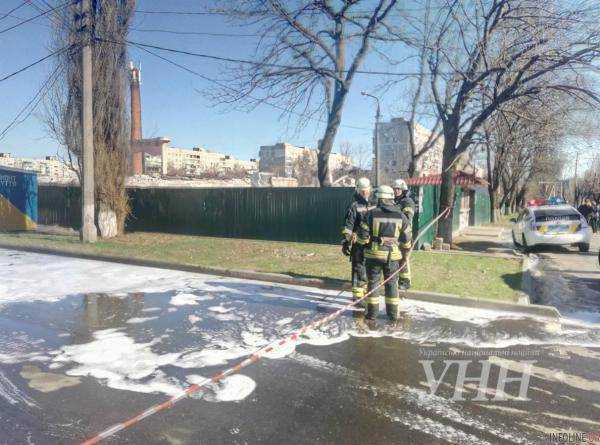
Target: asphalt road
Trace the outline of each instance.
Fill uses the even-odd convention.
[[[600,326],[573,320],[535,319],[522,315],[405,301],[406,317],[394,327],[381,318],[375,325],[367,325],[358,313],[347,314],[320,331],[301,339],[299,345],[271,356],[244,370],[242,374],[139,423],[107,442],[122,444],[304,443],[435,444],[558,443],[547,435],[566,432],[592,435],[600,429]],[[6,278],[0,284],[0,444],[73,444],[174,394],[203,376],[209,376],[244,358],[249,352],[332,309],[327,305],[346,301],[347,296],[324,295],[320,290],[206,276],[0,250],[0,268]],[[467,377],[485,377],[489,366],[489,381],[458,384],[461,368]],[[515,382],[505,384],[505,394],[497,388],[503,368]],[[517,399],[524,380],[524,400]]]
[[[541,303],[555,305],[564,316],[600,323],[600,265],[598,261],[598,252],[600,248],[600,234],[595,234],[589,252],[581,254],[576,247],[547,247],[535,249],[534,253],[539,259],[538,267],[543,274],[537,281],[538,292]]]

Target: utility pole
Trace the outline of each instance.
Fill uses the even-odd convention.
[[[81,4],[82,34],[83,38],[82,45],[82,98],[83,166],[81,190],[82,208],[82,225],[80,235],[81,241],[92,243],[97,240],[97,229],[95,223],[95,196],[94,173],[94,150],[93,117],[92,50],[90,6],[90,0],[82,0]]]
[[[579,154],[579,150],[577,150],[576,155],[575,165],[574,174],[574,204],[577,205],[578,203],[578,168]]]
[[[363,91],[360,93],[364,96],[372,98],[376,101],[376,109],[375,132],[374,138],[375,170],[375,186],[379,186],[381,184],[380,165],[380,160],[378,131],[379,127],[380,119],[380,103],[379,98]]]

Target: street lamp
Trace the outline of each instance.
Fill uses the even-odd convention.
[[[378,131],[380,119],[380,102],[379,98],[364,91],[361,91],[361,95],[372,98],[376,101],[376,109],[375,132],[374,142],[375,162],[375,185],[378,186],[380,185],[380,155],[379,150]]]

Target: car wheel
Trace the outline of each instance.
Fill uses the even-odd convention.
[[[590,248],[590,244],[588,243],[579,243],[578,246],[580,252],[588,252]]]
[[[521,245],[523,250],[525,253],[529,253],[531,250],[531,249],[528,245],[524,233],[522,236],[522,241]]]

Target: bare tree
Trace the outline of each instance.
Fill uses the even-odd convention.
[[[504,105],[519,98],[538,95],[543,91],[560,91],[586,103],[599,102],[598,96],[586,83],[580,70],[588,69],[600,53],[600,30],[595,19],[598,14],[597,8],[586,7],[584,2],[551,0],[543,3],[533,0],[441,0],[431,2],[431,34],[425,49],[427,64],[427,80],[435,111],[441,122],[444,140],[440,211],[453,207],[454,195],[453,178],[457,161],[476,141],[483,124]],[[448,218],[438,224],[438,234],[448,242],[452,240],[452,220]],[[578,74],[566,81],[562,74],[567,70]]]
[[[339,150],[340,154],[349,160],[337,174],[338,177],[345,174],[356,180],[361,177],[366,177],[372,180],[372,169],[373,153],[372,148],[362,143],[355,144],[350,141],[341,141],[339,145]]]
[[[299,186],[303,187],[318,186],[317,173],[317,162],[316,158],[311,150],[307,149],[294,160],[292,167],[292,177],[297,178]]]
[[[507,104],[493,114],[482,126],[482,144],[485,148],[488,184],[491,207],[491,221],[497,221],[500,210],[508,202],[514,205],[518,194],[522,195],[532,178],[541,171],[546,159],[555,159],[560,142],[566,131],[564,124],[560,98],[558,94],[550,94],[551,98],[542,96],[536,97],[523,97]]]
[[[345,0],[341,1],[305,0],[237,0],[222,2],[222,8],[235,22],[250,25],[258,29],[259,38],[255,53],[256,63],[241,63],[233,73],[233,88],[228,87],[219,89],[214,96],[217,101],[228,103],[242,102],[253,107],[267,101],[275,101],[288,119],[291,114],[299,115],[300,126],[310,119],[324,117],[325,129],[318,146],[318,179],[322,186],[332,185],[328,161],[341,120],[346,100],[354,79],[370,51],[374,40],[398,40],[400,35],[394,27],[389,24],[389,17],[398,0]]]
[[[96,198],[99,204],[99,216],[104,218],[103,214],[114,215],[117,227],[107,229],[107,233],[122,233],[129,208],[125,187],[125,180],[129,150],[129,128],[127,112],[127,47],[95,39],[93,43],[93,83],[94,147]],[[56,62],[64,67],[62,82],[58,82],[46,105],[45,120],[49,131],[68,151],[70,161],[81,167],[82,133],[81,118],[82,99],[81,62],[78,46],[81,36],[77,21],[79,4],[75,4],[56,13],[54,44],[58,47],[74,45],[73,50],[61,54]],[[92,2],[90,22],[96,37],[115,39],[119,41],[126,39],[136,0],[97,0]]]

